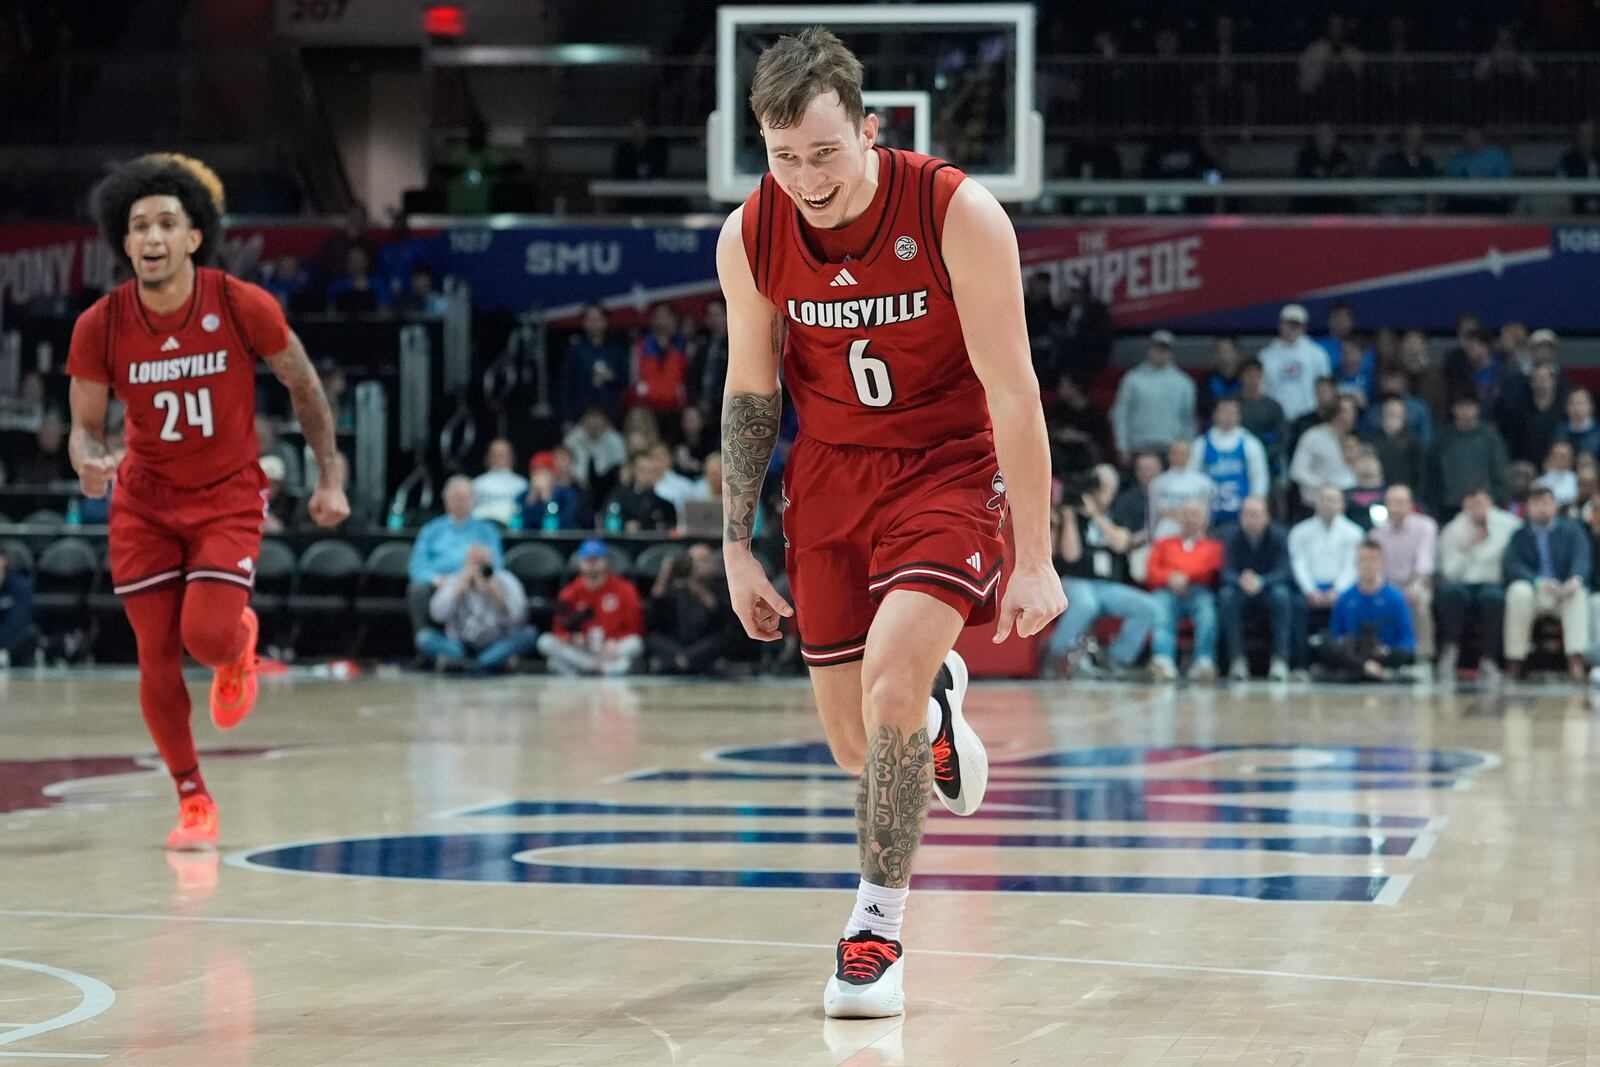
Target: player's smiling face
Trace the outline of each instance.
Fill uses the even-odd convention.
[[[796,202],[808,224],[821,228],[836,228],[852,221],[869,207],[876,186],[869,181],[869,155],[878,131],[877,116],[868,114],[859,126],[847,115],[836,91],[830,90],[811,99],[795,123],[785,128],[762,127],[771,174],[788,195]]]
[[[176,276],[202,241],[202,234],[191,226],[190,220],[179,199],[169,195],[152,195],[136,200],[130,209],[127,232],[124,241],[124,248],[142,285],[149,288],[158,288]]]

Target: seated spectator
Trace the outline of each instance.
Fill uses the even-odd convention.
[[[1571,391],[1567,398],[1566,417],[1556,429],[1553,440],[1571,444],[1575,453],[1600,454],[1600,421],[1596,421],[1592,396],[1587,389],[1578,388]]]
[[[637,452],[650,450],[663,441],[656,412],[647,407],[633,407],[625,415],[621,429],[630,456]]]
[[[704,482],[687,477],[675,470],[672,465],[672,452],[664,442],[653,447],[650,451],[654,464],[662,473],[653,488],[654,494],[672,505],[675,517],[672,528],[676,529],[682,522],[685,503],[691,499],[702,499],[706,488]]]
[[[690,366],[698,368],[699,381],[697,403],[704,413],[716,413],[720,425],[720,413],[724,397],[729,350],[726,303],[720,297],[709,300],[705,306],[706,332],[693,355]]]
[[[1578,482],[1574,464],[1573,446],[1567,441],[1557,441],[1552,444],[1545,460],[1543,472],[1531,484],[1550,488],[1560,509],[1564,510],[1576,504],[1578,499]]]
[[[1360,409],[1365,409],[1371,401],[1376,388],[1376,353],[1363,336],[1352,334],[1341,339],[1339,355],[1335,363],[1335,383],[1340,393],[1355,398]]]
[[[1055,389],[1056,403],[1046,410],[1047,424],[1051,439],[1052,471],[1058,476],[1071,472],[1087,470],[1113,455],[1111,424],[1104,406],[1093,403],[1074,376],[1062,375]]]
[[[463,567],[440,583],[430,598],[430,617],[436,625],[418,630],[415,641],[418,652],[433,661],[437,669],[464,666],[477,673],[493,673],[535,650],[538,634],[527,622],[528,606],[526,594],[516,576],[496,566],[493,553],[487,545],[476,543],[469,545]]]
[[[1209,513],[1215,503],[1217,488],[1205,474],[1192,466],[1192,442],[1187,438],[1174,439],[1167,450],[1169,463],[1167,469],[1151,481],[1149,488],[1150,537],[1152,541],[1176,535],[1181,525],[1178,513],[1181,505],[1191,500],[1199,502]]]
[[[1288,431],[1288,425],[1282,406],[1264,391],[1264,371],[1260,360],[1250,359],[1241,364],[1239,400],[1241,427],[1261,441],[1273,470],[1282,470]]]
[[[432,267],[426,263],[416,263],[411,267],[407,289],[395,299],[395,310],[402,315],[437,317],[444,315],[448,307],[446,297],[436,289],[436,278]]]
[[[592,409],[598,409],[614,422],[621,418],[623,397],[628,384],[630,357],[627,345],[611,333],[607,312],[598,303],[585,306],[581,319],[581,330],[569,338],[561,365],[562,415],[564,425],[575,426]]]
[[[671,452],[671,465],[673,469],[692,478],[702,473],[704,461],[712,453],[718,451],[720,444],[720,418],[717,426],[708,425],[705,410],[692,405],[683,409],[679,414],[679,431],[678,442]]]
[[[67,444],[67,425],[55,410],[46,410],[38,423],[35,433],[35,449],[25,449],[23,455],[15,461],[11,473],[13,484],[44,487],[59,482],[77,481],[68,453]]]
[[[1380,417],[1374,432],[1368,435],[1366,439],[1374,454],[1384,478],[1396,484],[1414,485],[1423,484],[1426,472],[1424,446],[1412,432],[1406,398],[1391,394],[1385,398],[1380,406]]]
[[[1354,163],[1349,155],[1338,142],[1333,124],[1323,122],[1315,127],[1312,139],[1303,145],[1297,154],[1295,176],[1304,179],[1338,179],[1355,177]],[[1347,197],[1322,197],[1295,197],[1293,210],[1308,213],[1323,212],[1332,213],[1352,211],[1352,201]]]
[[[1236,339],[1230,336],[1217,336],[1211,344],[1212,365],[1202,382],[1199,392],[1200,416],[1210,420],[1217,402],[1228,397],[1237,397],[1241,390],[1241,355]]]
[[[1139,452],[1133,460],[1134,481],[1115,494],[1110,507],[1110,517],[1115,524],[1129,530],[1133,539],[1130,548],[1146,544],[1151,523],[1149,504],[1151,484],[1163,471],[1163,462],[1160,455],[1148,452]]]
[[[1426,335],[1421,329],[1407,329],[1400,337],[1400,364],[1410,378],[1410,393],[1428,406],[1436,436],[1450,424],[1453,414],[1450,378],[1441,362],[1432,352]]]
[[[0,542],[0,667],[31,665],[39,642],[40,634],[33,620],[34,585],[29,576],[10,564],[5,542]]]
[[[1385,495],[1386,521],[1375,525],[1368,537],[1383,550],[1385,580],[1404,596],[1412,618],[1415,641],[1414,651],[1420,664],[1431,664],[1434,653],[1433,585],[1436,566],[1438,527],[1433,519],[1416,511],[1411,488],[1401,484],[1391,484]]]
[[[474,518],[486,519],[509,527],[514,514],[520,518],[521,504],[529,489],[529,480],[515,471],[515,454],[511,442],[503,437],[490,442],[485,455],[485,472],[472,480],[476,503],[472,513]]]
[[[1426,136],[1424,126],[1413,121],[1404,128],[1399,146],[1379,159],[1373,170],[1374,177],[1409,179],[1436,178],[1439,172],[1436,163],[1425,151]],[[1384,198],[1376,204],[1380,213],[1392,215],[1419,215],[1425,212],[1426,200],[1423,196],[1405,195]]]
[[[1060,509],[1060,531],[1056,567],[1061,574],[1069,605],[1051,635],[1044,667],[1047,675],[1054,676],[1066,668],[1076,677],[1092,673],[1095,666],[1078,653],[1078,642],[1098,618],[1121,618],[1121,626],[1109,649],[1110,669],[1117,676],[1131,670],[1158,615],[1154,598],[1129,583],[1128,554],[1134,542],[1134,530],[1107,514],[1107,508],[1117,496],[1118,477],[1114,468],[1104,464],[1095,469],[1094,488],[1077,499],[1065,499]]]
[[[1567,417],[1566,412],[1570,397],[1563,397],[1558,367],[1548,364],[1535,363],[1527,377],[1513,382],[1502,398],[1499,423],[1511,459],[1540,463],[1548,454],[1550,446],[1555,440]]]
[[[1402,593],[1386,582],[1383,550],[1376,542],[1365,541],[1358,547],[1357,582],[1339,596],[1332,609],[1327,634],[1315,643],[1316,658],[1325,681],[1388,681],[1397,669],[1412,664],[1416,647],[1411,616]]]
[[[332,279],[326,288],[330,311],[337,314],[348,315],[372,314],[386,303],[387,296],[371,274],[369,253],[363,246],[355,245],[347,251],[344,273]]]
[[[354,408],[348,393],[347,375],[337,361],[330,357],[317,362],[316,370],[337,431],[353,432],[355,424]],[[315,476],[315,470],[307,470],[305,484],[313,484]]]
[[[1562,156],[1558,162],[1557,177],[1595,179],[1600,177],[1600,147],[1597,147],[1596,124],[1591,120],[1586,120],[1576,125],[1573,145]],[[1572,197],[1572,212],[1577,215],[1589,215],[1600,214],[1600,194],[1579,194]]]
[[[1151,672],[1158,682],[1177,678],[1176,657],[1177,627],[1185,617],[1193,622],[1193,648],[1187,678],[1198,683],[1216,679],[1216,610],[1213,590],[1222,567],[1222,545],[1207,534],[1209,511],[1201,501],[1189,500],[1178,511],[1179,533],[1154,542],[1148,563],[1146,585],[1152,590],[1159,610],[1152,636]]]
[[[1264,391],[1280,403],[1286,419],[1295,420],[1317,409],[1320,402],[1317,392],[1317,384],[1329,377],[1331,370],[1326,351],[1307,336],[1308,313],[1301,304],[1288,304],[1281,309],[1277,337],[1261,350],[1258,357],[1264,369]]]
[[[653,674],[714,674],[718,661],[729,653],[737,621],[729,600],[726,579],[710,546],[696,543],[683,555],[665,557],[652,591],[648,613],[650,629],[644,641]]]
[[[632,478],[630,483],[618,485],[607,498],[604,510],[606,529],[619,522],[621,531],[631,533],[646,531],[666,532],[676,528],[678,511],[655,491],[666,470],[666,462],[657,451],[638,452],[631,458]]]
[[[1388,487],[1383,468],[1374,450],[1364,446],[1357,451],[1352,467],[1355,472],[1356,484],[1346,492],[1346,515],[1365,531],[1370,531],[1382,515],[1386,513],[1384,499]]]
[[[1533,625],[1540,616],[1553,615],[1560,617],[1570,677],[1580,683],[1586,678],[1584,655],[1588,645],[1588,583],[1591,572],[1592,551],[1587,531],[1573,521],[1559,517],[1553,492],[1543,486],[1532,489],[1527,500],[1527,522],[1511,535],[1504,558],[1505,596],[1504,648],[1509,674],[1519,680],[1531,643]]]
[[[1478,678],[1481,685],[1498,681],[1503,636],[1505,601],[1503,562],[1510,539],[1521,523],[1515,516],[1496,507],[1487,490],[1475,489],[1464,496],[1460,512],[1442,530],[1439,539],[1439,571],[1444,583],[1435,600],[1440,646],[1438,678],[1447,684],[1456,678],[1462,637],[1468,625],[1476,621],[1479,647]]]
[[[537,647],[555,674],[616,676],[629,673],[644,648],[642,605],[637,591],[628,579],[610,572],[608,548],[603,541],[593,539],[583,542],[578,551],[579,575],[560,592],[552,632],[538,637]]]
[[[1463,331],[1460,336],[1462,358],[1453,362],[1458,379],[1463,380],[1475,391],[1483,411],[1490,412],[1497,410],[1507,376],[1506,370],[1494,350],[1490,333],[1482,327]]]
[[[687,403],[688,360],[685,339],[678,331],[679,316],[671,303],[661,302],[651,309],[650,329],[638,338],[633,347],[630,381],[629,403],[661,413],[675,413]]]
[[[1402,423],[1425,450],[1433,441],[1432,415],[1428,405],[1410,392],[1411,387],[1410,376],[1399,363],[1397,355],[1395,363],[1379,371],[1376,398],[1378,402],[1367,407],[1362,413],[1359,429],[1363,437],[1373,436],[1380,430],[1382,416],[1382,405],[1391,396],[1401,400],[1405,414]]]
[[[488,546],[496,570],[502,565],[501,537],[498,528],[492,523],[471,517],[475,501],[473,482],[462,474],[447,479],[443,490],[444,514],[429,521],[417,533],[408,567],[408,608],[415,632],[430,626],[432,620],[430,605],[432,595],[451,575],[459,572],[465,566],[468,549],[475,543]]]
[[[1328,420],[1306,431],[1297,443],[1288,475],[1299,490],[1302,502],[1313,508],[1320,488],[1328,484],[1345,490],[1355,485],[1355,475],[1344,456],[1344,439],[1353,432],[1358,412],[1356,401],[1348,396],[1339,396]]]
[[[1266,613],[1271,632],[1271,657],[1268,676],[1273,681],[1287,681],[1290,670],[1294,585],[1286,536],[1282,528],[1271,522],[1265,499],[1253,496],[1243,501],[1236,528],[1227,534],[1223,543],[1223,563],[1217,600],[1230,662],[1230,679],[1245,682],[1251,675],[1245,651],[1244,630],[1248,618]]]
[[[1501,148],[1487,142],[1482,126],[1471,126],[1465,132],[1461,148],[1448,160],[1444,175],[1449,178],[1469,178],[1483,180],[1509,179],[1512,175],[1508,154]],[[1503,214],[1509,209],[1510,201],[1503,197],[1450,197],[1451,210],[1465,214]]]
[[[625,441],[602,408],[595,406],[587,409],[577,424],[563,437],[563,445],[571,457],[573,481],[583,490],[590,505],[605,499],[617,482],[618,472],[628,457]]]
[[[282,464],[284,489],[289,496],[296,497],[303,495],[304,481],[300,451],[279,437],[276,424],[265,415],[258,415],[253,419],[261,457],[276,456]]]
[[[1121,378],[1111,412],[1114,442],[1120,462],[1126,462],[1135,451],[1150,449],[1163,451],[1176,439],[1190,440],[1195,432],[1196,391],[1193,380],[1173,363],[1174,336],[1167,330],[1156,330],[1151,336],[1145,360]]]
[[[1455,398],[1452,404],[1453,429],[1440,434],[1429,457],[1428,498],[1431,512],[1446,521],[1453,517],[1454,506],[1470,491],[1483,485],[1497,501],[1506,499],[1508,458],[1503,440],[1494,428],[1480,422],[1480,405],[1476,395],[1465,394]]]
[[[1236,397],[1225,397],[1216,402],[1212,427],[1195,440],[1191,448],[1190,469],[1206,475],[1215,488],[1211,509],[1211,524],[1219,528],[1237,521],[1242,502],[1249,497],[1266,497],[1272,488],[1265,450],[1260,441],[1239,425],[1239,403]]]
[[[1292,458],[1301,438],[1307,431],[1332,419],[1336,415],[1339,395],[1335,379],[1330,376],[1319,380],[1313,386],[1315,403],[1313,408],[1289,423],[1285,454],[1286,458]]]
[[[521,503],[523,529],[547,532],[578,529],[582,521],[581,503],[575,485],[561,484],[556,453],[549,451],[535,454],[529,462],[529,488]]]
[[[285,252],[269,263],[261,264],[257,282],[272,295],[286,313],[296,313],[308,310],[306,306],[307,294],[310,288],[310,274],[294,254]]]
[[[1518,461],[1508,465],[1506,472],[1506,509],[1520,519],[1527,519],[1526,503],[1539,473],[1534,464]]]
[[[1320,488],[1316,500],[1316,513],[1292,527],[1288,537],[1291,567],[1305,607],[1314,612],[1328,612],[1339,595],[1354,584],[1356,550],[1365,538],[1364,530],[1345,516],[1345,498],[1342,490],[1332,485]]]
[[[1531,351],[1531,340],[1528,329],[1524,323],[1514,320],[1507,320],[1500,325],[1497,339],[1498,355],[1505,379],[1525,378],[1531,371],[1534,363]]]

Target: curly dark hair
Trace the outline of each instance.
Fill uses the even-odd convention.
[[[120,164],[93,188],[90,198],[91,210],[98,223],[102,236],[126,268],[134,266],[123,247],[132,205],[143,197],[167,195],[177,198],[187,215],[190,226],[200,232],[201,240],[192,257],[198,266],[211,263],[221,240],[222,188],[214,173],[199,161],[172,154],[152,154]]]

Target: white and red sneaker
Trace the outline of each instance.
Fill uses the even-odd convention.
[[[932,696],[942,709],[942,725],[931,744],[934,767],[935,791],[946,808],[960,816],[972,815],[982,802],[987,786],[988,763],[985,746],[966,721],[962,708],[969,677],[967,668],[961,656],[952,649],[945,659],[935,679]]]
[[[823,1001],[825,1015],[830,1018],[883,1018],[904,1014],[903,969],[903,948],[900,942],[882,938],[869,931],[862,931],[849,938],[840,940],[837,947],[836,970],[826,986]]]

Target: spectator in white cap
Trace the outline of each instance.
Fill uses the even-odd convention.
[[[1143,450],[1164,452],[1175,439],[1191,439],[1195,432],[1196,389],[1192,379],[1173,364],[1174,336],[1167,330],[1156,330],[1151,336],[1145,360],[1122,377],[1111,412],[1114,441],[1120,463],[1125,465],[1133,452]]]
[[[1326,350],[1305,335],[1309,318],[1306,308],[1299,304],[1284,305],[1280,315],[1277,338],[1262,349],[1258,356],[1265,373],[1265,392],[1279,403],[1290,422],[1316,408],[1315,386],[1318,379],[1329,376],[1331,369]]]

